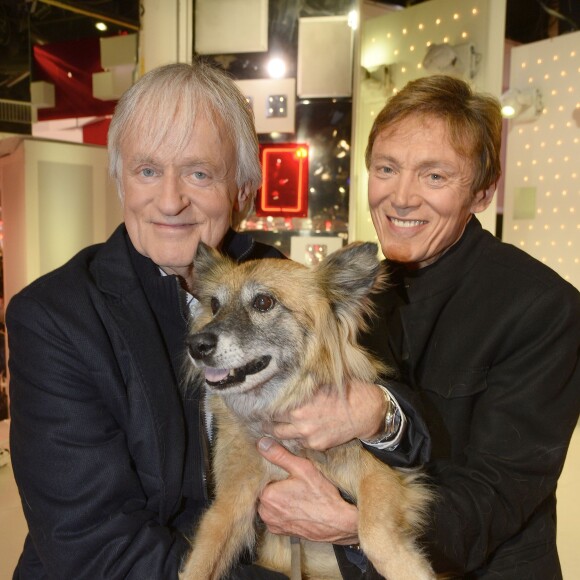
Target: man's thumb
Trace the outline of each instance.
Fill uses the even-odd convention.
[[[300,460],[283,446],[271,437],[262,437],[257,443],[258,450],[262,456],[270,462],[280,467],[289,473],[292,471],[292,467],[296,465],[296,460]]]

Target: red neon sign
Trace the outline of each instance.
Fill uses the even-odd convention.
[[[262,145],[260,149],[263,176],[262,185],[257,197],[256,214],[260,216],[272,215],[286,217],[306,217],[308,210],[308,148],[307,144],[285,143]]]

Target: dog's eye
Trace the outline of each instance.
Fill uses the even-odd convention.
[[[258,294],[255,298],[253,303],[253,307],[257,310],[261,312],[265,312],[273,308],[275,304],[275,299],[271,296],[267,294]]]
[[[219,310],[220,304],[219,300],[215,297],[212,297],[210,301],[210,305],[212,313],[213,314],[217,314],[215,313]]]

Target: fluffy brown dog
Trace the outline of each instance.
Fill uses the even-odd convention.
[[[374,243],[356,243],[339,250],[311,269],[290,260],[266,259],[237,264],[201,244],[194,263],[200,284],[198,295],[202,309],[192,326],[188,344],[195,375],[204,372],[209,405],[217,431],[212,464],[216,495],[193,538],[192,549],[180,576],[181,580],[220,580],[229,570],[244,549],[257,547],[260,565],[291,575],[290,538],[256,530],[256,508],[259,495],[268,482],[285,478],[287,473],[263,459],[256,449],[256,441],[262,436],[261,423],[308,400],[321,385],[333,385],[342,392],[353,378],[374,383],[381,369],[356,342],[370,307],[369,295],[386,283]],[[415,541],[430,494],[417,472],[390,469],[366,450],[357,439],[322,453],[302,448],[296,443],[283,442],[292,452],[311,459],[322,473],[356,502],[359,512],[359,544],[376,569],[389,580],[420,580],[435,577]],[[303,577],[318,580],[341,578],[331,545],[301,541],[301,566]]]

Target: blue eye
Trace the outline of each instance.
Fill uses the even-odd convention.
[[[149,167],[146,167],[141,170],[141,174],[146,178],[155,176],[155,170]]]

